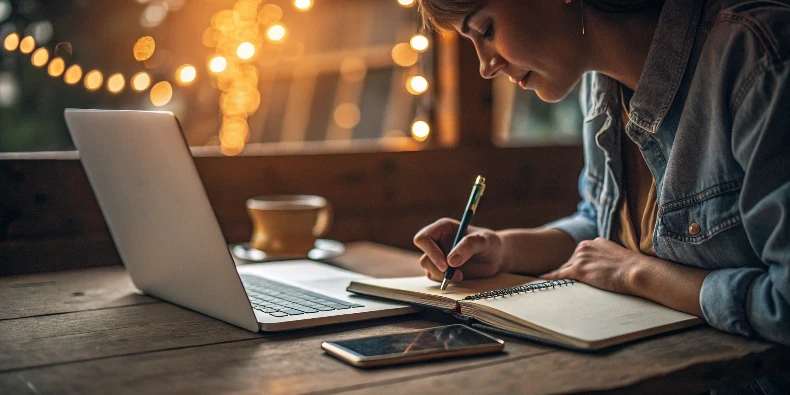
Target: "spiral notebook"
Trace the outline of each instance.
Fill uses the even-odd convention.
[[[360,294],[445,310],[478,326],[522,337],[575,349],[597,350],[665,332],[699,324],[703,321],[695,316],[674,310],[645,299],[604,291],[577,281],[567,280],[544,281],[535,278],[511,274],[503,274],[490,278],[464,281],[459,284],[452,284],[444,291],[440,290],[439,284],[424,277],[361,280],[351,282],[348,291]]]

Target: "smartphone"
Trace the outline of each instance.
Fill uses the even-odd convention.
[[[504,347],[504,341],[493,337],[464,325],[459,324],[425,329],[412,332],[390,335],[378,336],[332,342],[324,342],[321,347],[328,353],[354,366],[365,368],[376,367],[426,360],[430,360],[451,357],[482,354],[502,351]]]

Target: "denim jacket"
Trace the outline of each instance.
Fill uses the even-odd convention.
[[[660,258],[711,271],[703,283],[699,301],[707,323],[721,330],[746,336],[757,336],[779,343],[790,344],[790,6],[776,1],[700,0],[666,0],[646,62],[630,105],[630,121],[624,128],[620,117],[619,82],[599,73],[587,73],[582,82],[581,105],[586,115],[583,133],[585,165],[578,184],[582,199],[575,214],[546,226],[563,230],[577,241],[612,236],[612,220],[616,217],[623,183],[620,139],[626,136],[638,145],[656,182],[658,214],[652,237],[655,251]]]

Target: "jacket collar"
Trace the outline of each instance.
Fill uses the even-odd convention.
[[[703,9],[704,0],[667,0],[662,9],[645,65],[633,97],[630,102],[630,121],[650,133],[655,133],[666,115],[677,92],[686,69]]]
[[[630,102],[630,122],[651,133],[655,133],[663,120],[676,94],[688,63],[695,36],[703,10],[704,0],[667,0],[662,9],[643,71],[638,82],[637,89]],[[591,105],[585,119],[590,120],[619,104],[619,83],[613,79],[600,73],[592,73]]]

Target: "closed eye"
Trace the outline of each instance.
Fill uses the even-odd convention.
[[[493,27],[493,23],[489,23],[486,29],[483,34],[483,38],[486,40],[491,41],[493,38],[494,29]]]

